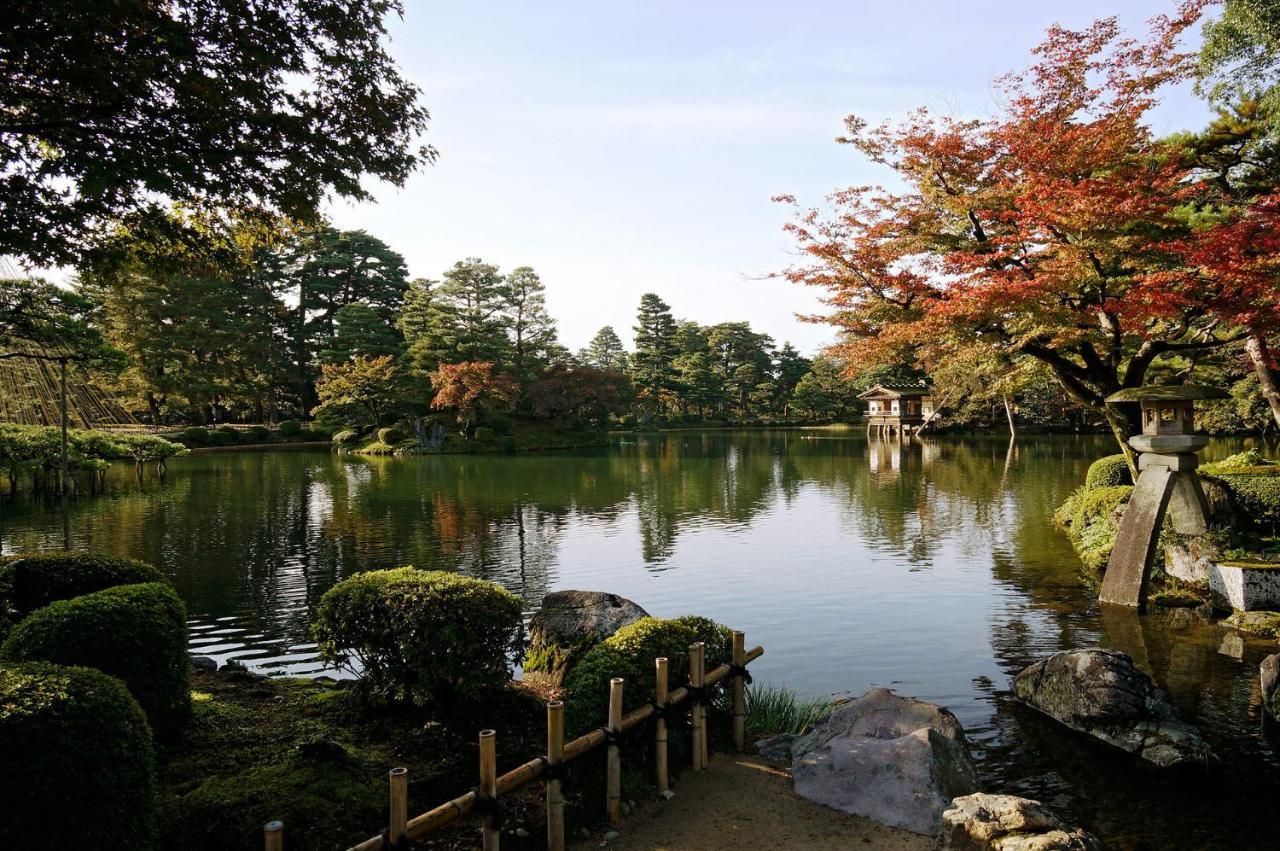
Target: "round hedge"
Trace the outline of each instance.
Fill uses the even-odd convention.
[[[52,603],[36,611],[15,626],[0,647],[0,660],[16,662],[46,662],[95,668],[122,680],[146,713],[152,727],[159,733],[169,733],[183,724],[190,711],[190,667],[187,649],[186,615],[184,605],[170,586],[159,582],[115,587]]]
[[[1085,488],[1090,489],[1121,486],[1133,484],[1132,476],[1127,461],[1122,453],[1101,458],[1091,464],[1086,475]]]
[[[405,434],[399,427],[385,427],[377,430],[377,437],[380,442],[389,445],[394,445],[405,440]]]
[[[193,426],[183,430],[182,435],[183,439],[195,445],[204,445],[210,442],[210,433],[206,428]]]
[[[646,617],[622,629],[591,649],[571,671],[565,682],[567,725],[572,735],[577,735],[607,722],[609,681],[616,676],[624,679],[624,713],[650,701],[656,684],[655,658],[667,657],[669,686],[672,690],[688,682],[688,653],[690,645],[701,640],[706,644],[704,655],[707,671],[731,659],[731,633],[729,629],[703,617],[686,616],[672,620]]]
[[[447,704],[476,696],[487,689],[504,685],[511,678],[512,662],[523,650],[522,602],[518,597],[495,583],[441,571],[425,571],[409,567],[357,574],[337,584],[322,596],[313,629],[321,655],[326,661],[360,669],[364,686],[371,694],[392,700]]]
[[[67,599],[115,586],[168,581],[164,574],[154,566],[135,559],[105,554],[64,552],[34,552],[13,554],[0,558],[0,606],[8,605],[21,617],[54,601]]]
[[[0,666],[0,797],[5,815],[0,820],[0,848],[81,848],[99,851],[131,851],[155,847],[155,773],[151,734],[141,708],[118,679],[92,669],[35,663]]]
[[[293,436],[298,434],[302,431],[302,427],[300,423],[294,420],[281,420],[277,427],[280,434],[286,436]]]

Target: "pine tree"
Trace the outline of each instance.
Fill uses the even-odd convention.
[[[523,266],[513,270],[506,278],[507,307],[512,345],[512,368],[517,381],[522,387],[531,380],[537,367],[549,361],[552,347],[556,344],[557,331],[555,321],[547,311],[544,286],[536,272],[531,267]]]
[[[612,326],[606,325],[599,330],[582,353],[580,359],[587,364],[598,369],[617,371],[626,371],[629,365],[628,356],[622,341]]]
[[[632,359],[632,374],[643,402],[651,414],[661,412],[662,396],[675,385],[674,359],[678,353],[677,340],[677,327],[669,307],[657,294],[647,293],[641,297],[635,328],[635,353]]]
[[[511,365],[510,319],[507,313],[509,298],[507,282],[496,267],[475,257],[458,262],[444,274],[441,284],[433,290],[425,315],[422,332],[410,347],[409,356],[412,366],[422,374],[434,372],[440,364],[455,364],[465,362],[487,362],[505,369]]]
[[[435,292],[438,282],[424,278],[415,278],[409,282],[400,312],[396,319],[396,326],[402,336],[406,347],[410,347],[426,334],[430,319],[430,309],[435,296]]]
[[[339,309],[335,315],[335,334],[320,354],[320,362],[330,364],[345,363],[361,357],[398,356],[402,349],[401,339],[395,328],[388,324],[378,312],[363,302],[354,302]]]

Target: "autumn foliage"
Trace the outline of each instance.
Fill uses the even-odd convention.
[[[496,372],[494,362],[467,361],[455,364],[440,363],[438,370],[432,374],[431,381],[436,393],[430,405],[436,409],[454,409],[465,426],[469,425],[476,412],[482,408],[497,408],[510,407],[517,395],[517,386],[509,376]]]
[[[782,274],[794,282],[823,288],[832,312],[812,319],[833,323],[842,333],[834,351],[857,370],[879,364],[913,362],[932,371],[977,359],[1013,364],[1028,358],[1044,364],[1073,397],[1102,412],[1107,394],[1143,383],[1159,358],[1224,346],[1280,323],[1276,266],[1280,196],[1270,194],[1241,203],[1204,163],[1187,138],[1157,139],[1146,121],[1162,89],[1190,77],[1194,58],[1179,49],[1179,36],[1199,18],[1201,3],[1188,3],[1177,17],[1155,19],[1145,41],[1124,37],[1113,17],[1079,32],[1055,26],[1037,48],[1031,69],[996,81],[1003,109],[992,119],[958,120],[919,110],[900,122],[871,127],[858,117],[848,117],[845,143],[895,172],[903,191],[863,186],[834,192],[825,210],[797,207],[791,231],[805,259]],[[1114,411],[1107,412],[1119,434],[1125,427]]]

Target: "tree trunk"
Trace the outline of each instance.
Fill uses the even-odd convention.
[[[1268,349],[1265,337],[1260,334],[1252,334],[1245,340],[1245,349],[1253,365],[1260,384],[1261,394],[1268,404],[1276,424],[1280,427],[1280,370]]]
[[[1007,394],[1002,394],[1002,399],[1008,423],[1011,438],[1016,437],[1016,426],[1012,407]]]

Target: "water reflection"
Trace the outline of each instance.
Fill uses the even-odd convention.
[[[352,458],[311,451],[197,454],[174,463],[166,482],[137,482],[128,469],[110,477],[108,497],[73,504],[74,544],[134,555],[164,566],[190,608],[192,650],[278,672],[320,671],[306,626],[321,594],[337,580],[358,570],[407,564],[455,570],[500,581],[533,606],[554,587],[605,589],[633,598],[659,616],[698,612],[747,629],[750,641],[767,647],[756,676],[811,692],[851,691],[882,684],[949,706],[969,728],[986,785],[1052,801],[1119,848],[1256,847],[1268,809],[1248,804],[1280,793],[1274,737],[1262,730],[1256,686],[1258,660],[1274,645],[1237,638],[1185,611],[1139,617],[1101,613],[1081,583],[1069,544],[1050,526],[1050,514],[1110,443],[1094,437],[881,441],[820,431],[681,433],[622,441],[605,451],[506,457]],[[1100,644],[1125,650],[1162,684],[1224,757],[1224,775],[1205,787],[1156,776],[1062,732],[1008,700],[1009,681],[1025,664],[1055,650]],[[2,534],[5,550],[60,545],[61,525],[54,504],[6,503]],[[1203,454],[1210,459],[1238,450],[1239,443],[1217,442]]]

